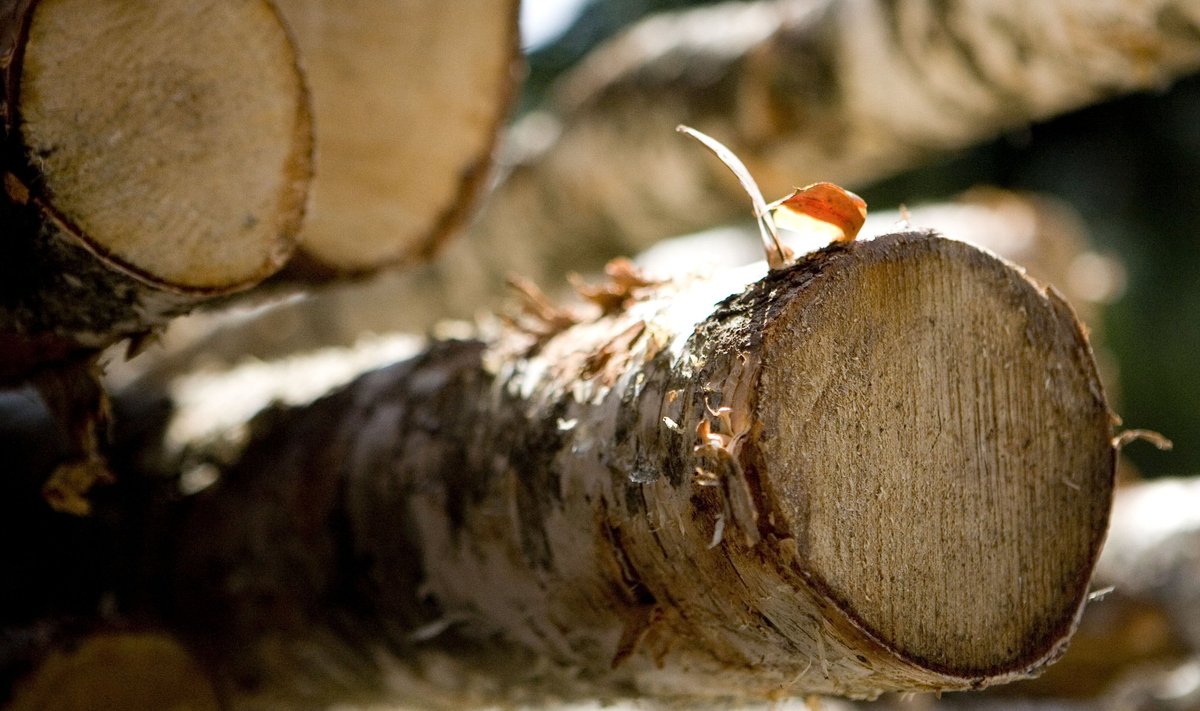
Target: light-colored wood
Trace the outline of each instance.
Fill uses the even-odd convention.
[[[438,343],[413,360],[373,373],[306,409],[275,413],[259,422],[257,439],[196,508],[181,555],[180,609],[225,611],[191,623],[254,655],[227,658],[224,673],[267,679],[248,707],[277,708],[298,695],[314,706],[355,692],[438,707],[562,698],[778,698],[816,693],[871,698],[886,690],[971,689],[1036,673],[1062,651],[1083,603],[1111,506],[1114,458],[1110,418],[1086,340],[1068,306],[1007,265],[965,244],[913,231],[814,253],[792,268],[766,275],[765,265],[657,284],[619,267],[606,290],[604,314],[555,307],[530,294],[524,312],[488,340]],[[356,602],[331,612],[328,596],[350,587]],[[363,648],[396,652],[367,662]],[[332,570],[355,571],[352,579],[329,577]]]
[[[493,145],[516,91],[518,50],[515,0],[395,0],[347,3],[330,0],[276,0],[276,4],[294,34],[313,93],[318,148],[313,207],[301,238],[304,254],[332,272],[362,271],[426,257],[469,213],[489,171]]]
[[[151,282],[182,290],[225,291],[254,284],[278,269],[289,255],[303,211],[311,147],[303,86],[286,33],[265,1],[203,2],[176,0],[137,4],[113,0],[43,0],[35,5],[25,45],[19,97],[20,130],[29,160],[44,186],[40,194],[54,218],[92,249]]]
[[[249,288],[278,270],[292,254],[311,175],[312,138],[306,91],[287,32],[267,0],[172,0],[132,4],[118,0],[1,0],[0,5],[0,107],[5,147],[0,164],[0,223],[7,237],[0,246],[0,335],[11,346],[0,352],[0,377],[20,381],[39,369],[60,367],[125,337],[145,334],[204,301]]]
[[[965,676],[1035,658],[1070,626],[1087,586],[1109,510],[1113,456],[1106,444],[1109,422],[1094,371],[1065,364],[1086,360],[1087,344],[1071,333],[1075,316],[1056,294],[1044,299],[978,252],[931,249],[919,258],[880,251],[850,267],[818,276],[820,298],[793,308],[788,326],[773,328],[766,334],[758,403],[764,431],[759,443],[765,480],[776,482],[780,512],[792,525],[798,559],[824,594],[846,607],[857,623],[898,653]]]

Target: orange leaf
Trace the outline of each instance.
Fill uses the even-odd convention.
[[[841,235],[833,237],[835,242],[849,242],[854,240],[865,221],[867,206],[863,198],[832,183],[819,182],[800,189],[771,205],[775,219],[780,227],[799,230],[807,230],[812,228],[811,220],[830,225],[839,231]]]

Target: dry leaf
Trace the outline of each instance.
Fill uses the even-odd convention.
[[[834,230],[833,242],[852,242],[864,224],[867,212],[867,205],[861,197],[832,183],[820,182],[796,190],[786,197],[770,205],[776,224],[786,229],[809,232],[816,230],[824,232],[830,228]]]

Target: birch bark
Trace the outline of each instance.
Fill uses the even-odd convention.
[[[268,706],[283,697],[377,693],[445,704],[584,697],[772,698],[813,693],[869,698],[887,690],[970,689],[1035,673],[1062,651],[1084,599],[1111,505],[1113,466],[1111,423],[1085,338],[1068,306],[1003,263],[968,246],[912,231],[816,253],[791,269],[766,275],[745,272],[657,284],[624,270],[594,296],[605,312],[584,317],[542,304],[488,341],[444,342],[411,361],[376,372],[309,408],[271,414],[243,458],[200,503],[182,538],[179,608],[220,660],[236,695]]]

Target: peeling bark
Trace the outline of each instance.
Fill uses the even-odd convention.
[[[1061,653],[1083,603],[1111,503],[1114,455],[1109,416],[1085,340],[1072,313],[1053,291],[1043,293],[1010,267],[965,245],[910,232],[826,250],[755,282],[762,272],[634,286],[610,313],[574,315],[551,332],[525,317],[486,342],[443,342],[411,361],[376,372],[306,409],[270,412],[256,423],[257,436],[239,462],[199,502],[181,537],[176,608],[232,698],[247,709],[368,698],[406,699],[441,707],[547,698],[773,698],[818,693],[870,698],[885,690],[970,689],[1035,673]]]

